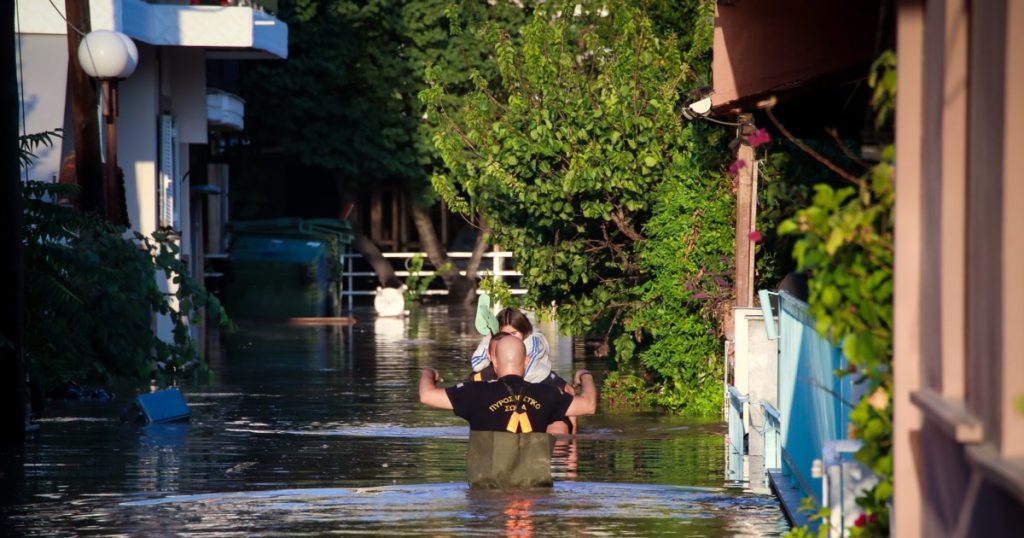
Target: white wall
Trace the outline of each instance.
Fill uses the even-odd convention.
[[[17,40],[19,55],[17,59],[20,103],[19,116],[21,120],[18,133],[31,134],[64,127],[65,96],[67,81],[67,69],[60,67],[67,64],[67,43],[65,35],[19,34]],[[39,147],[35,153],[38,158],[28,169],[28,180],[53,181],[59,174],[62,143],[59,138],[54,140],[54,147]]]
[[[202,48],[168,47],[163,49],[162,63],[164,67],[164,81],[163,94],[171,98],[171,109],[176,118],[179,142],[186,144],[206,144],[207,137],[206,71],[205,67],[206,53]],[[182,165],[188,165],[186,160]]]
[[[139,56],[138,68],[131,77],[119,83],[118,161],[124,170],[128,213],[133,229],[144,234],[151,234],[157,228],[157,122],[159,107],[157,56],[155,48],[138,42]]]
[[[66,35],[66,23],[62,17],[65,11],[64,2],[55,0],[52,6],[48,0],[16,0],[16,33]],[[53,9],[55,4],[58,9]]]
[[[182,254],[190,257],[190,267],[195,275],[196,266],[203,261],[194,258],[200,254],[194,247],[194,242],[202,239],[193,237],[194,230],[191,225],[192,200],[190,193],[193,182],[188,144],[206,144],[208,139],[208,122],[206,94],[206,53],[203,48],[165,48],[164,63],[167,83],[164,88],[171,97],[171,107],[177,123],[180,161],[179,179],[180,193],[178,202],[180,210],[180,226],[182,233]],[[200,170],[195,173],[203,174],[204,170]]]
[[[178,140],[178,168],[173,179],[178,185],[177,209],[179,216],[178,230],[181,234],[181,252],[188,256],[192,250],[190,215],[189,144],[205,144],[207,140],[205,54],[203,50],[168,47],[158,48],[138,42],[140,56],[139,67],[129,79],[121,83],[121,115],[119,119],[119,161],[126,164],[125,171],[129,214],[134,228],[144,234],[152,234],[159,225],[158,181],[159,151],[158,118],[161,113],[170,112],[175,118]],[[171,323],[162,317],[157,319],[157,334],[166,339],[171,338]],[[161,281],[161,287],[165,292],[171,289],[170,283]]]

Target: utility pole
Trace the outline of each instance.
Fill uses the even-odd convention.
[[[27,411],[26,380],[24,357],[24,260],[22,238],[22,201],[18,135],[19,105],[16,63],[15,2],[2,2],[0,10],[0,80],[2,84],[0,103],[0,162],[3,168],[0,178],[0,249],[4,261],[0,263],[0,446],[20,445],[24,443]],[[4,451],[0,456],[7,460],[9,455]]]
[[[92,80],[81,67],[78,60],[78,48],[84,34],[88,33],[91,28],[88,0],[65,0],[66,17],[69,23],[67,30],[69,98],[71,102],[76,178],[81,190],[77,206],[82,210],[104,215],[104,192],[103,171],[100,160],[98,106],[97,92]]]
[[[738,168],[736,200],[735,261],[735,307],[753,307],[754,285],[754,255],[755,243],[749,235],[755,230],[756,215],[757,171],[755,150],[747,141],[747,137],[754,132],[752,114],[742,114],[739,119],[740,125],[739,139],[741,142],[737,150],[737,159],[746,164]]]

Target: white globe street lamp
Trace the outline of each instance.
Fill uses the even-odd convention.
[[[98,30],[89,33],[82,38],[78,48],[78,60],[83,70],[91,77],[99,80],[102,88],[105,150],[103,200],[104,214],[107,220],[112,223],[126,225],[123,208],[124,196],[121,183],[118,179],[117,156],[116,150],[117,84],[118,80],[126,78],[134,72],[138,62],[138,50],[131,38],[122,33],[108,30]]]
[[[78,48],[78,56],[79,62],[85,72],[91,77],[99,79],[123,79],[129,77],[135,70],[138,60],[138,51],[133,41],[126,35],[120,32],[105,30],[98,30],[89,33],[83,37]]]

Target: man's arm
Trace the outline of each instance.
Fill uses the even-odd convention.
[[[435,383],[442,380],[436,369],[428,367],[422,371],[419,387],[419,394],[421,403],[433,407],[444,409],[453,409],[453,406],[444,388],[436,387]]]
[[[566,412],[566,416],[575,416],[590,415],[596,413],[597,399],[597,391],[593,376],[589,371],[581,369],[576,372],[574,379],[574,384],[581,385],[581,390],[575,395],[571,404]]]

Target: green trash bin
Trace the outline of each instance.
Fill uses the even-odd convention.
[[[300,317],[330,317],[340,314],[341,270],[341,258],[353,238],[347,223],[331,219],[276,219],[272,220],[236,222],[229,224],[230,244],[225,304],[230,316],[242,319],[274,319]]]

